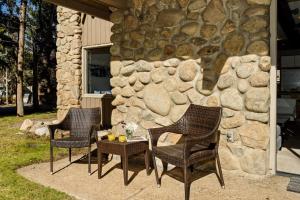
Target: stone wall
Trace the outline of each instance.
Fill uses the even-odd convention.
[[[203,89],[203,68],[200,59],[196,60],[180,60],[175,58],[164,61],[159,61],[149,62],[142,60],[136,62],[132,61],[114,61],[112,66],[119,66],[119,68],[114,67],[112,71],[115,76],[111,79],[111,83],[114,88],[112,91],[116,97],[112,104],[117,107],[112,114],[113,133],[123,133],[121,121],[139,123],[139,128],[138,133],[147,136],[147,129],[150,128],[170,125],[178,120],[183,114],[190,103],[208,106],[223,106],[223,115],[220,127],[222,135],[220,149],[220,155],[223,168],[233,170],[242,170],[249,173],[258,174],[265,174],[267,169],[268,160],[267,152],[269,141],[269,100],[270,96],[269,83],[270,57],[266,56],[260,57],[256,55],[247,55],[240,57],[230,57],[225,64],[222,70],[217,84],[213,90],[207,90]],[[176,135],[168,137],[167,135],[161,142],[171,143],[178,140]]]
[[[81,49],[82,45],[81,38],[82,33],[81,24],[81,15],[79,12],[65,8],[66,7],[57,6],[57,18],[58,22],[57,29],[57,51],[56,55],[57,61],[57,98],[58,118],[61,119],[70,107],[80,107],[82,73],[81,70]]]
[[[113,59],[111,63],[111,84],[113,88],[112,93],[116,97],[112,104],[117,107],[112,114],[113,131],[118,134],[123,131],[120,122],[135,122],[139,124],[138,134],[148,135],[146,128],[165,126],[175,122],[181,117],[190,103],[209,106],[222,106],[224,110],[220,129],[222,133],[220,149],[220,154],[223,168],[242,171],[254,174],[266,174],[268,166],[269,126],[269,72],[270,68],[269,45],[269,10],[270,0],[159,0],[131,0],[131,10],[115,10],[110,17],[113,23],[111,40],[114,44],[111,49]],[[179,139],[174,135],[167,135],[160,142],[165,143],[174,143]]]
[[[141,60],[139,59],[154,61],[159,60],[163,60],[174,57],[184,59],[194,58],[195,59],[201,57],[205,72],[204,83],[206,88],[212,89],[216,83],[220,71],[228,57],[249,54],[256,54],[264,56],[269,54],[269,8],[270,0],[178,0],[131,0],[131,9],[126,11],[118,10],[112,13],[111,20],[114,24],[112,28],[113,35],[110,40],[115,44],[111,49],[112,55],[118,60]]]

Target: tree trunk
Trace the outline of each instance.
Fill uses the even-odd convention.
[[[6,67],[6,73],[5,71],[6,75],[5,74],[6,78],[5,76],[5,81],[6,95],[6,105],[10,104],[9,103],[8,94],[8,67]]]
[[[37,0],[38,8],[38,28],[39,29],[35,30],[35,38],[33,44],[33,106],[35,110],[37,110],[39,106],[39,85],[38,70],[39,60],[39,56],[38,54],[42,51],[38,52],[38,48],[40,51],[41,42],[39,38],[43,38],[43,36],[41,32],[42,28],[42,12],[41,14],[42,1],[40,0],[38,2]]]
[[[24,57],[24,53],[25,33],[25,24],[26,16],[27,0],[22,0],[21,2],[20,15],[20,19],[19,38],[18,53],[17,72],[17,116],[24,116],[24,112],[23,95],[23,73]]]
[[[38,57],[36,49],[36,45],[34,43],[33,46],[33,67],[32,65],[33,69],[33,90],[32,88],[33,96],[33,106],[35,110],[38,109],[39,105],[39,97],[38,92],[39,94],[38,85]]]

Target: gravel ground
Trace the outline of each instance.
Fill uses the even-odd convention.
[[[87,164],[80,162],[73,163],[69,166],[57,172],[52,176],[49,172],[49,163],[36,164],[19,169],[18,173],[30,180],[66,193],[78,199],[95,200],[140,200],[144,199],[155,200],[177,200],[184,199],[183,183],[179,181],[181,178],[181,174],[179,170],[173,170],[167,175],[163,175],[161,188],[156,187],[154,171],[148,177],[143,167],[143,162],[138,159],[132,159],[129,164],[129,177],[131,177],[131,182],[127,187],[123,185],[123,173],[118,162],[114,160],[106,164],[103,168],[103,178],[99,180],[97,177],[96,164],[91,165],[94,171],[90,177],[87,172]],[[224,171],[224,176],[226,189],[222,189],[214,173],[206,174],[197,173],[194,177],[202,176],[202,178],[195,180],[191,186],[191,200],[196,199],[214,200],[218,199],[223,200],[294,200],[300,199],[300,194],[285,191],[290,178],[275,176],[260,178],[253,176],[238,174],[234,174],[228,171]],[[57,170],[62,168],[68,164],[67,158],[54,163],[54,169]],[[175,177],[178,179],[171,178],[171,176]]]

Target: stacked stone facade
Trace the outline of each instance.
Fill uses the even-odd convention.
[[[113,104],[116,108],[112,114],[113,132],[118,133],[123,132],[121,122],[136,122],[139,126],[138,134],[148,135],[147,128],[165,126],[175,122],[180,118],[191,103],[208,106],[223,106],[223,114],[220,128],[222,135],[220,143],[220,154],[223,168],[231,170],[237,170],[253,174],[266,175],[268,168],[269,128],[269,108],[270,100],[269,77],[270,64],[269,49],[269,12],[270,0],[142,0],[132,0],[129,10],[115,10],[110,17],[113,23],[111,40],[114,44],[111,49],[113,59],[111,63],[111,84],[113,88],[112,92],[115,97]],[[175,143],[178,139],[173,134],[160,139],[162,143]]]
[[[270,101],[269,72],[271,67],[269,53],[269,9],[271,0],[130,0],[130,10],[114,10],[110,18],[113,23],[111,40],[114,44],[111,49],[112,58],[111,67],[111,84],[113,88],[112,92],[115,97],[113,104],[116,108],[112,114],[113,133],[123,133],[121,122],[136,122],[139,126],[137,133],[148,136],[147,128],[166,126],[175,122],[180,118],[190,103],[207,106],[223,106],[223,114],[220,127],[221,135],[219,150],[223,169],[236,170],[248,173],[265,175],[268,171],[269,127],[269,107]],[[81,56],[81,43],[82,31],[80,23],[81,17],[80,13],[58,6],[57,46],[58,118],[62,117],[69,107],[80,107],[82,87]],[[176,143],[179,139],[177,134],[167,134],[159,140],[163,145]]]
[[[65,114],[67,110],[71,107],[80,107],[81,89],[82,82],[81,61],[82,42],[81,37],[82,33],[81,22],[81,15],[79,12],[62,7],[58,6],[57,9],[57,18],[58,22],[57,29],[57,51],[56,55],[57,61],[57,98],[58,118],[61,119]]]

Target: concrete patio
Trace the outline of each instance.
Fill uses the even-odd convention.
[[[119,164],[116,160],[111,161],[103,167],[103,178],[99,180],[97,177],[96,164],[92,165],[93,174],[90,177],[87,172],[87,164],[80,162],[73,163],[69,166],[57,172],[52,176],[49,172],[49,163],[36,164],[19,169],[18,173],[30,180],[66,193],[78,199],[94,200],[99,199],[103,200],[148,199],[158,199],[169,200],[184,199],[183,183],[175,179],[170,177],[172,175],[180,179],[180,171],[174,170],[168,175],[163,175],[161,188],[157,188],[153,170],[150,176],[146,176],[146,172],[143,168],[143,160],[134,157],[129,164],[129,175],[130,183],[126,188],[123,184],[123,174]],[[232,172],[224,171],[224,175],[226,187],[225,191],[221,188],[215,174],[209,174],[193,182],[191,188],[191,199],[209,199],[236,200],[240,199],[247,200],[293,200],[300,199],[300,194],[285,191],[290,178],[276,176],[272,177],[260,178],[249,176],[233,174]],[[68,164],[68,159],[63,159],[54,163],[54,170],[61,169]],[[197,175],[202,176],[199,172]]]

